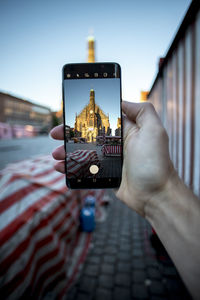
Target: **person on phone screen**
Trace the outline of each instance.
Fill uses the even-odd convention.
[[[168,143],[168,136],[152,104],[148,103],[132,103],[123,101],[122,105],[124,128],[124,159],[121,184],[116,194],[118,198],[139,214],[148,220],[158,235],[176,266],[183,280],[194,298],[199,300],[200,294],[200,201],[182,181],[179,177],[170,159]],[[64,146],[59,146],[52,154],[54,158],[59,161],[55,165],[55,169],[61,173],[65,173],[64,161],[65,155]],[[63,125],[52,128],[51,135],[54,139],[63,140]]]

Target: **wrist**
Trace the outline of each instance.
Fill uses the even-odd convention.
[[[145,207],[145,218],[150,222],[152,226],[156,226],[156,222],[158,218],[158,216],[163,217],[164,217],[165,213],[168,214],[168,211],[167,213],[169,207],[173,206],[174,202],[175,195],[177,191],[181,190],[181,187],[182,183],[177,173],[174,168],[171,171],[167,181],[166,182],[160,190],[155,192],[152,196],[147,203]]]
[[[199,236],[200,203],[198,198],[194,195],[190,189],[188,189],[178,176],[175,170],[169,178],[164,187],[160,192],[155,194],[148,202],[145,208],[145,216],[155,230],[168,253],[174,262],[186,285],[193,296],[198,300],[199,290],[199,281],[198,281],[200,274],[199,268],[200,264],[199,251],[200,247]]]

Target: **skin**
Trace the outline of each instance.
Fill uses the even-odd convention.
[[[200,293],[200,230],[200,201],[184,184],[178,176],[170,159],[168,147],[168,136],[153,106],[149,103],[131,103],[124,101],[122,103],[124,131],[124,161],[122,173],[122,179],[120,187],[116,194],[118,198],[139,214],[147,219],[153,227],[164,245],[175,264],[187,287],[194,299],[199,299]],[[64,173],[64,163],[65,153],[64,146],[59,146],[52,154],[54,158],[59,161],[55,165],[55,169],[60,172]],[[63,124],[51,130],[51,135],[54,139],[63,140]]]

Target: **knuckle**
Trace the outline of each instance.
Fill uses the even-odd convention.
[[[145,105],[146,109],[152,110],[156,110],[155,109],[152,103],[151,102],[147,102],[143,105]]]
[[[168,135],[165,128],[162,126],[160,126],[159,131],[160,136],[163,138],[168,140],[168,138],[169,140]]]

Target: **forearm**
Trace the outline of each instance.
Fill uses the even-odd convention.
[[[168,182],[163,192],[155,194],[149,202],[145,209],[146,217],[156,231],[176,266],[183,280],[194,298],[199,300],[200,290],[200,202],[198,198],[194,196],[192,192],[186,187],[175,173]]]

